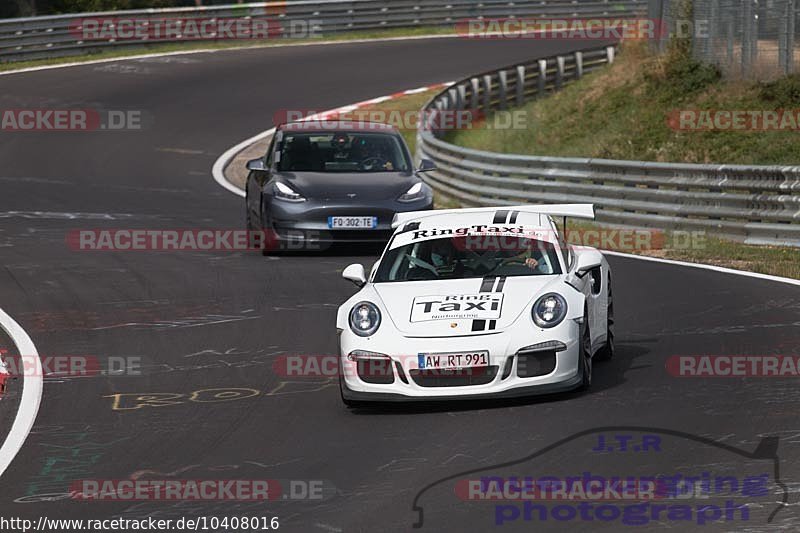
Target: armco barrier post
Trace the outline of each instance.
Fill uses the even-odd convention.
[[[560,55],[556,57],[557,66],[555,82],[555,89],[557,90],[561,89],[563,83],[565,67],[565,58]]]
[[[520,65],[516,67],[517,78],[516,85],[516,105],[521,106],[524,102],[525,78],[526,69],[524,65]]]
[[[471,90],[470,109],[477,109],[479,104],[479,86],[480,82],[478,78],[474,77],[470,79]]]
[[[499,88],[499,107],[504,110],[507,106],[507,70],[500,70],[498,74],[499,82],[498,86]]]
[[[538,61],[539,68],[538,85],[538,96],[542,98],[545,94],[546,89],[547,73],[547,61],[544,59]]]
[[[487,116],[491,111],[491,102],[492,84],[492,80],[491,75],[484,75],[483,78],[484,91],[483,92],[483,111]]]

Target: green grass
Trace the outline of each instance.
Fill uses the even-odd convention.
[[[200,50],[223,50],[254,47],[267,47],[366,39],[435,35],[448,35],[456,33],[453,26],[425,26],[409,28],[394,28],[383,30],[369,30],[335,33],[316,38],[300,39],[278,39],[245,41],[199,42],[195,41],[179,43],[170,43],[151,45],[132,45],[114,49],[97,51],[84,55],[47,59],[0,63],[0,72],[25,68],[126,57],[156,53],[185,52]]]
[[[653,56],[644,44],[626,44],[614,64],[590,75],[552,96],[522,106],[529,127],[517,130],[482,128],[452,132],[447,139],[462,146],[506,153],[673,162],[761,164],[798,164],[800,160],[800,131],[674,131],[666,122],[671,111],[683,109],[754,110],[797,109],[800,105],[800,74],[767,83],[724,81],[713,67],[700,65],[678,50],[664,56]]]

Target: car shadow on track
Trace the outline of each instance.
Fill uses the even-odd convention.
[[[366,405],[350,408],[351,413],[361,415],[399,415],[495,409],[565,401],[594,394],[618,387],[627,381],[626,375],[629,371],[648,366],[633,366],[634,361],[649,354],[650,350],[641,343],[656,342],[652,340],[637,340],[637,344],[629,343],[617,343],[614,358],[608,361],[596,362],[594,366],[593,383],[589,391],[573,391],[506,399],[483,399],[432,401],[424,401],[404,403],[377,402],[373,405]]]

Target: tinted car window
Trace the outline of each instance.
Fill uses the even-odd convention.
[[[376,282],[414,281],[419,280],[474,278],[488,276],[531,276],[561,274],[561,268],[555,246],[549,242],[523,237],[504,237],[501,242],[492,237],[472,236],[450,237],[415,242],[389,249],[382,260],[374,280]]]
[[[279,171],[298,172],[407,172],[410,168],[399,138],[395,135],[379,133],[345,132],[315,133],[305,132],[303,133],[286,133],[279,148],[280,154]]]

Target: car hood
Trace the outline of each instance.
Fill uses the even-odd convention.
[[[351,200],[355,202],[362,201],[395,200],[420,180],[415,176],[407,173],[391,172],[363,173],[331,173],[309,172],[284,172],[276,175],[288,184],[297,192],[307,198],[312,198],[318,200]]]
[[[522,314],[528,314],[536,298],[547,292],[560,290],[561,276],[544,276],[519,276],[500,278],[481,278],[450,280],[379,283],[373,285],[386,311],[397,329],[407,337],[443,337],[499,333],[512,325]]]

